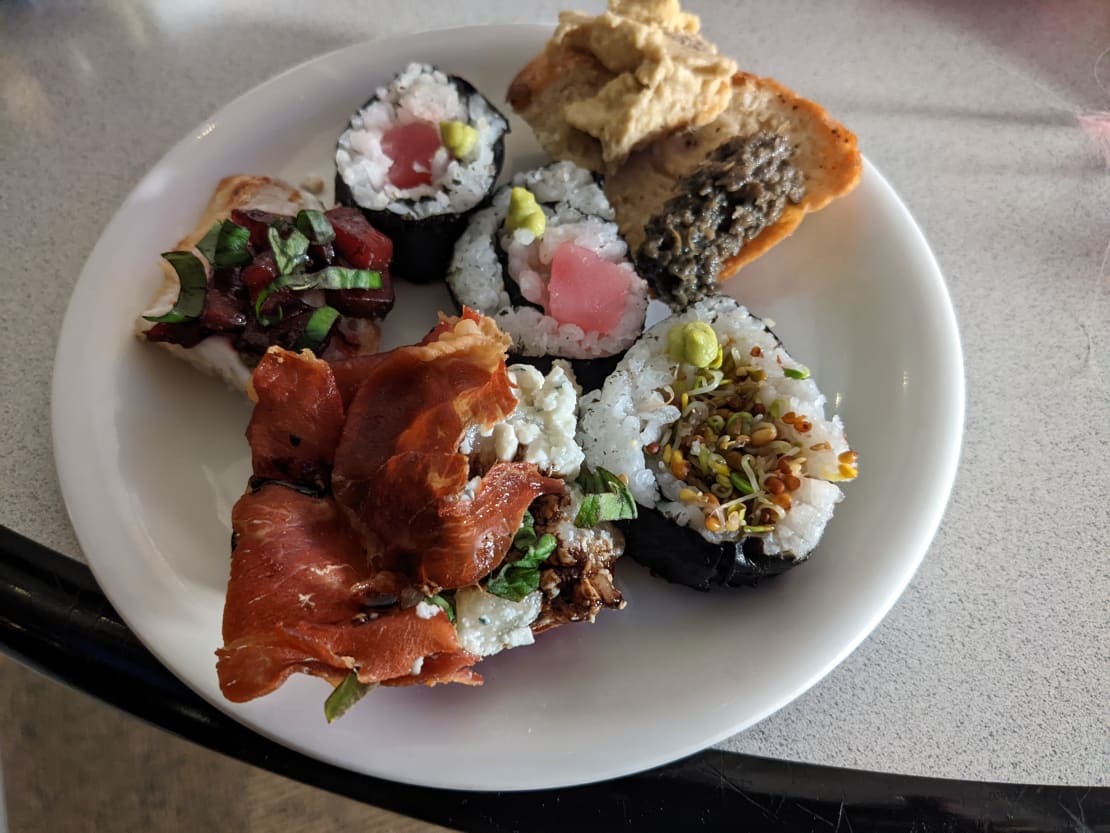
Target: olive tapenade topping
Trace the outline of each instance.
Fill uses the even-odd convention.
[[[636,256],[637,272],[648,280],[655,292],[673,307],[679,310],[715,291],[721,268],[749,241],[780,217],[788,201],[798,203],[804,195],[804,174],[791,164],[792,147],[786,137],[773,132],[762,132],[751,136],[734,138],[715,149],[706,160],[677,184],[676,195],[667,201],[661,213],[652,218],[645,229],[645,239]]]

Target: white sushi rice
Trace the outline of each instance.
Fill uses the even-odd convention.
[[[582,415],[578,435],[588,465],[628,476],[630,490],[641,505],[657,509],[680,525],[690,525],[712,543],[737,540],[742,533],[716,533],[707,529],[702,509],[678,500],[684,484],[659,460],[650,468],[643,448],[662,439],[665,429],[682,415],[665,390],[675,379],[678,364],[667,355],[667,334],[673,326],[700,320],[712,326],[721,345],[731,343],[747,356],[756,346],[763,355],[750,358],[767,376],[755,398],[770,411],[775,404],[777,412],[805,414],[813,427],[803,435],[779,419],[775,421],[779,438],[800,444],[805,451],[800,488],[791,494],[793,504],[762,542],[766,555],[790,553],[799,558],[811,553],[844,493],[831,481],[839,478],[839,455],[849,449],[840,417],[824,417],[825,398],[812,378],[796,379],[784,375],[784,368],[800,368],[759,320],[730,298],[716,297],[700,302],[652,327],[628,352],[602,388],[581,398]]]
[[[491,426],[474,425],[469,429],[460,443],[460,452],[475,457],[488,465],[498,461],[521,461],[535,464],[538,469],[549,475],[571,480],[577,477],[584,455],[575,439],[579,390],[572,369],[564,362],[556,361],[546,376],[530,365],[516,364],[508,368],[509,381],[519,404],[507,417]]]
[[[412,63],[387,86],[379,88],[373,99],[352,116],[349,126],[339,138],[336,153],[336,168],[360,207],[372,210],[387,210],[419,219],[445,213],[462,213],[479,204],[490,190],[497,173],[494,150],[496,143],[507,130],[507,122],[480,94],[463,92],[445,73],[426,64]],[[388,179],[393,160],[382,149],[382,137],[390,128],[423,120],[438,126],[441,121],[460,121],[478,130],[478,140],[472,153],[464,160],[454,158],[444,146],[437,150],[431,162],[432,184],[400,189]]]
[[[510,185],[497,192],[490,206],[476,213],[457,243],[447,281],[458,302],[493,317],[501,329],[513,338],[514,349],[525,356],[553,355],[582,360],[613,355],[626,348],[641,332],[649,298],[646,282],[636,274],[615,222],[613,209],[591,173],[566,161],[515,176]],[[516,281],[527,299],[541,304],[555,251],[565,242],[572,242],[629,271],[631,288],[617,327],[611,332],[587,331],[577,325],[556,320],[533,306],[514,307],[504,284],[504,274],[498,254],[498,245],[507,258],[509,278]],[[546,216],[546,229],[539,241],[526,228],[509,231],[504,227],[512,186],[524,187],[532,193]]]

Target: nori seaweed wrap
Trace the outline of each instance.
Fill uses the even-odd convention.
[[[627,480],[629,490],[644,510],[625,526],[629,555],[666,579],[699,589],[753,584],[805,560],[812,553],[843,494],[836,483],[857,476],[857,454],[849,449],[839,417],[825,418],[823,397],[806,369],[788,355],[765,325],[731,298],[719,297],[702,301],[652,327],[628,352],[601,390],[583,396],[579,438],[589,466],[603,468]]]
[[[468,82],[426,64],[412,63],[356,112],[337,142],[335,196],[338,203],[360,208],[372,225],[387,234],[394,242],[393,274],[418,284],[443,279],[456,241],[471,213],[488,199],[500,172],[504,154],[504,135],[510,130],[506,118]]]

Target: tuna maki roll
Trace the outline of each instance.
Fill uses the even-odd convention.
[[[586,360],[617,356],[627,349],[642,332],[649,300],[647,283],[636,273],[615,222],[613,210],[593,174],[568,162],[560,162],[520,174],[496,194],[490,206],[476,213],[456,245],[447,281],[457,302],[493,317],[499,327],[513,338],[514,353],[530,357],[550,356]]]
[[[654,326],[631,348],[601,390],[583,396],[579,437],[589,466],[604,468],[626,479],[636,501],[647,509],[625,528],[629,554],[666,579],[703,590],[722,585],[747,585],[790,568],[811,555],[843,494],[836,484],[857,476],[857,454],[849,449],[839,416],[824,417],[825,400],[806,368],[791,358],[764,324],[729,297],[706,299]]]
[[[416,283],[443,279],[455,241],[463,229],[469,214],[489,197],[500,172],[508,123],[504,116],[469,83],[426,64],[412,63],[352,116],[348,127],[339,138],[336,151],[336,201],[360,208],[375,227],[383,230],[395,242],[393,273]]]

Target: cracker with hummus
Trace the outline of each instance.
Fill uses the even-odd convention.
[[[637,266],[660,296],[678,308],[692,302],[789,235],[808,211],[816,211],[856,186],[863,165],[855,136],[820,107],[771,79],[740,71],[700,35],[698,17],[681,11],[676,0],[610,0],[609,11],[594,17],[574,12],[561,14],[559,27],[544,51],[521,70],[509,88],[509,103],[532,126],[541,145],[553,158],[569,160],[606,176],[605,189],[631,250],[637,252]]]

